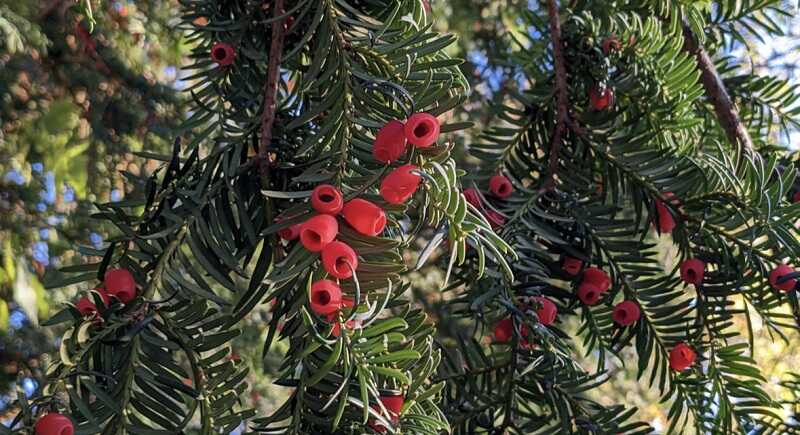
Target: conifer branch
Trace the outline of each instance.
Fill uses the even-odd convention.
[[[549,23],[553,52],[555,76],[556,106],[556,125],[553,133],[549,151],[548,172],[542,190],[549,190],[553,188],[558,167],[558,157],[564,134],[569,119],[568,108],[569,101],[568,92],[566,64],[563,51],[559,13],[559,8],[557,0],[548,0],[548,9]]]
[[[156,291],[161,284],[163,274],[168,266],[169,261],[180,246],[188,232],[188,229],[194,219],[184,224],[178,232],[175,237],[163,251],[158,261],[148,284],[143,291],[143,296],[145,299],[149,299],[153,297]]]
[[[284,0],[275,0],[273,14],[276,19],[272,24],[271,42],[269,56],[267,78],[264,90],[264,107],[261,119],[261,139],[258,152],[258,157],[262,179],[266,179],[266,175],[269,165],[269,156],[268,152],[273,136],[272,132],[277,106],[276,100],[279,82],[281,61],[285,32],[284,26],[285,18],[279,18],[284,12]]]
[[[718,119],[730,142],[739,148],[740,153],[753,154],[754,148],[752,140],[746,128],[742,122],[737,109],[726,89],[713,61],[706,50],[698,43],[694,34],[686,23],[683,27],[684,41],[684,50],[692,54],[696,59],[701,75],[701,82],[713,106]]]

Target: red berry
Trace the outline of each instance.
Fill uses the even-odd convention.
[[[627,300],[618,304],[613,308],[612,317],[613,321],[622,326],[628,326],[638,321],[641,315],[641,310],[638,304],[633,301]]]
[[[326,184],[318,185],[312,192],[311,199],[311,206],[318,212],[324,214],[329,214],[334,215],[339,213],[342,209],[344,203],[343,196],[340,190],[333,186]]]
[[[614,94],[612,90],[608,87],[601,93],[598,87],[596,86],[591,88],[589,92],[589,96],[591,107],[595,110],[600,111],[606,109],[612,105],[614,101]]]
[[[579,259],[572,257],[567,256],[563,260],[562,266],[562,270],[566,273],[571,276],[576,276],[581,270],[583,266],[583,261]]]
[[[435,143],[440,133],[440,124],[437,118],[430,114],[426,113],[414,113],[407,121],[404,127],[405,135],[409,143],[419,148],[425,148],[429,147]]]
[[[334,241],[327,245],[322,251],[322,261],[324,269],[331,275],[337,278],[342,279],[350,278],[353,274],[352,270],[358,269],[358,259],[354,250],[348,245],[339,241]]]
[[[660,233],[668,233],[672,232],[676,225],[676,221],[675,218],[671,212],[669,207],[661,200],[656,200],[655,204],[657,216],[656,217],[656,224]],[[665,192],[662,197],[669,199],[674,197],[673,192]],[[672,205],[677,205],[677,201],[671,200]]]
[[[395,425],[399,420],[400,413],[404,404],[404,397],[401,395],[381,395],[380,400],[390,415],[390,419]]]
[[[694,362],[696,357],[695,351],[685,343],[681,342],[674,347],[670,352],[669,357],[669,363],[672,370],[680,372],[691,366]]]
[[[501,199],[505,199],[511,195],[513,191],[513,187],[511,183],[508,178],[502,175],[495,175],[490,178],[489,185],[490,191],[493,195]]]
[[[406,202],[417,190],[421,181],[421,177],[411,172],[419,169],[414,165],[404,165],[395,169],[386,176],[382,181],[380,188],[381,195],[386,202],[396,205]]]
[[[769,275],[769,281],[772,287],[776,289],[782,290],[788,292],[795,288],[796,283],[796,279],[792,278],[785,281],[781,283],[778,283],[778,280],[785,275],[790,274],[796,272],[793,268],[785,264],[781,264],[776,267]]]
[[[92,314],[97,314],[98,308],[93,301],[92,297],[87,295],[80,298],[75,305],[79,311],[82,316],[86,316]],[[110,304],[110,299],[107,293],[104,288],[101,287],[94,290],[99,293],[103,302],[104,307],[108,307]]]
[[[659,202],[656,207],[659,207],[658,218],[658,227],[660,233],[671,233],[674,229],[676,227],[676,223],[675,219],[662,203]]]
[[[35,435],[73,435],[74,431],[74,427],[72,422],[67,416],[57,413],[48,413],[38,418],[38,419],[34,426]]]
[[[349,225],[361,234],[369,236],[376,236],[382,233],[386,224],[386,216],[384,211],[380,207],[369,201],[357,198],[346,203],[342,211],[342,215]]]
[[[326,246],[334,240],[338,234],[338,224],[337,219],[329,215],[318,215],[311,218],[301,225],[300,232],[300,239],[302,244],[308,251],[315,252],[320,252]]]
[[[229,66],[234,62],[236,54],[234,48],[230,45],[226,43],[221,42],[217,42],[212,45],[210,54],[212,60],[221,66]]]
[[[337,320],[338,315],[341,310],[342,312],[344,308],[351,308],[355,305],[353,299],[343,297],[341,303],[339,310],[331,313],[326,316],[326,321],[331,323]]]
[[[289,30],[292,26],[294,24],[295,18],[294,16],[287,16],[283,24],[283,26],[284,30],[288,32]]]
[[[312,283],[310,294],[310,307],[313,312],[321,316],[326,316],[336,312],[342,307],[342,292],[340,287],[335,282],[328,280],[320,280]]]
[[[578,297],[584,304],[589,306],[594,305],[599,302],[604,292],[594,283],[589,282],[584,282],[579,285],[577,293]]]
[[[518,327],[521,338],[518,344],[520,348],[526,349],[530,350],[535,348],[537,344],[529,342],[527,338],[528,336],[528,327],[524,324],[522,324]]]
[[[493,331],[494,338],[496,342],[501,343],[506,343],[510,341],[513,336],[513,322],[511,318],[504,318],[495,324]]]
[[[473,188],[469,188],[462,191],[466,201],[471,204],[475,207],[479,209],[483,208],[481,196],[477,189]]]
[[[328,315],[326,320],[329,322],[333,322],[333,326],[331,332],[334,337],[339,337],[341,334],[340,322],[336,321],[337,313],[333,313]],[[358,319],[354,319],[348,320],[344,323],[346,329],[360,328],[362,324],[362,321]],[[345,307],[353,307],[354,303],[353,299],[343,299],[342,304],[341,310]]]
[[[297,239],[300,235],[302,224],[295,224],[286,228],[279,230],[278,234],[282,239],[287,240],[293,240]]]
[[[621,49],[621,43],[615,36],[611,36],[604,39],[602,43],[602,49],[604,54],[608,55],[613,51],[617,51]]]
[[[673,216],[670,212],[667,206],[661,201],[656,201],[657,219],[658,228],[660,233],[671,233],[676,226],[676,222]]]
[[[82,296],[75,304],[75,306],[78,310],[82,316],[86,316],[90,314],[96,314],[98,310],[96,306],[87,296]]]
[[[109,269],[104,276],[104,286],[108,294],[109,295],[115,297],[123,303],[128,303],[136,297],[136,283],[132,274],[128,269]]]
[[[688,259],[683,262],[680,267],[680,276],[683,281],[689,284],[700,285],[703,281],[705,270],[705,263],[699,259],[694,258]]]
[[[344,325],[346,329],[356,329],[360,328],[362,324],[361,320],[354,319],[346,321]],[[335,337],[340,337],[341,333],[341,325],[337,322],[332,325],[331,334]]]
[[[601,292],[607,291],[611,286],[611,280],[609,275],[604,271],[596,267],[588,267],[584,272],[583,278],[582,282],[594,284]]]
[[[505,224],[506,220],[505,216],[500,213],[490,209],[486,209],[484,212],[484,215],[491,225],[492,229],[497,229],[501,227]]]
[[[391,120],[380,129],[377,134],[373,143],[373,157],[378,161],[385,163],[390,163],[398,159],[405,153],[407,145],[407,140],[405,134],[404,124],[398,120]]]
[[[388,412],[389,413],[388,420],[395,426],[399,421],[400,412],[404,404],[404,397],[400,395],[381,395],[379,398],[381,402]],[[369,424],[372,429],[379,433],[384,433],[388,430],[384,425],[377,421],[371,420]],[[383,413],[381,407],[377,405],[373,405],[370,407],[379,413]]]
[[[547,326],[551,325],[555,320],[557,316],[557,306],[550,300],[546,298],[542,297],[535,297],[536,301],[540,303],[541,307],[537,310],[537,314],[539,321],[542,325]]]
[[[798,191],[794,193],[792,197],[792,202],[795,203],[796,203],[800,202],[800,191]]]

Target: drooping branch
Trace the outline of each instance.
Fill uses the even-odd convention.
[[[685,23],[683,27],[684,43],[684,50],[695,56],[701,75],[701,81],[705,89],[706,94],[713,106],[718,119],[730,142],[736,146],[742,154],[752,154],[754,149],[752,140],[746,128],[740,119],[738,111],[734,103],[730,97],[714,64],[707,51],[698,42],[690,27]]]
[[[566,64],[563,51],[559,13],[559,8],[557,0],[548,0],[548,7],[549,25],[553,52],[555,76],[556,110],[556,123],[552,137],[549,151],[548,172],[542,190],[549,190],[553,188],[558,167],[558,157],[564,134],[569,120],[568,107],[569,102],[568,93]]]
[[[272,141],[273,136],[272,132],[277,106],[276,100],[279,82],[281,59],[284,41],[285,31],[284,26],[285,18],[279,18],[284,12],[284,0],[276,0],[273,6],[273,14],[276,19],[272,24],[271,42],[268,63],[267,79],[264,90],[264,107],[261,119],[261,140],[259,145],[258,156],[262,177],[264,177],[269,165],[269,147]]]

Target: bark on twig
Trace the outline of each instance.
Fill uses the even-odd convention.
[[[559,151],[563,141],[563,136],[569,121],[568,103],[569,103],[566,64],[563,51],[559,13],[559,6],[557,0],[548,0],[548,14],[554,61],[556,105],[556,123],[550,145],[549,153],[548,170],[542,189],[549,190],[554,187],[558,166]]]
[[[694,34],[687,24],[683,26],[684,43],[684,50],[695,56],[701,75],[701,81],[705,89],[706,94],[713,106],[719,122],[730,142],[739,149],[741,154],[752,154],[754,150],[753,142],[745,126],[740,119],[738,111],[734,103],[731,99],[715,66],[707,51],[698,43]]]
[[[272,132],[277,108],[277,95],[280,75],[281,55],[282,55],[285,32],[284,26],[285,18],[273,21],[272,25],[271,42],[268,63],[267,79],[264,90],[264,106],[261,121],[261,139],[258,151],[258,158],[262,179],[266,176],[269,166],[269,149],[273,136]],[[273,12],[274,17],[278,17],[284,14],[284,0],[275,0]]]

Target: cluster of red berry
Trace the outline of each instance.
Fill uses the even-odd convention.
[[[94,289],[101,297],[103,307],[98,307],[88,295],[80,298],[74,305],[82,316],[92,316],[97,318],[100,312],[110,306],[115,299],[124,304],[130,303],[137,295],[137,288],[135,280],[131,272],[125,269],[110,269],[105,273],[102,285]],[[73,423],[67,416],[54,412],[50,412],[38,418],[34,426],[35,435],[72,435],[74,431]]]
[[[702,285],[705,274],[706,266],[705,262],[697,258],[690,258],[683,261],[680,266],[680,276],[682,280],[688,284],[692,284],[699,288]],[[794,289],[798,281],[789,275],[796,272],[791,266],[785,264],[781,264],[772,270],[769,276],[769,280],[770,284],[774,289],[788,292]],[[661,200],[657,200],[655,204],[657,215],[655,224],[661,233],[671,233],[677,225],[677,221],[665,203]],[[667,199],[672,207],[678,207],[679,203],[672,192],[666,192],[663,196]]]
[[[577,296],[583,303],[590,306],[598,303],[611,286],[611,278],[605,271],[596,267],[589,267],[584,270],[583,260],[571,257],[565,257],[562,262],[562,269],[567,275],[575,278],[580,277],[580,282],[577,289]],[[635,301],[625,300],[613,306],[612,320],[620,326],[625,327],[635,324],[641,318],[641,309]],[[669,355],[670,367],[676,371],[683,371],[694,363],[696,356],[694,351],[685,343],[681,342],[674,346]],[[532,298],[539,306],[536,312],[540,324],[547,327],[555,321],[557,313],[557,306],[553,302],[546,298],[540,296]],[[501,343],[508,343],[514,335],[512,318],[505,318],[498,322],[494,328],[495,341]],[[522,338],[519,345],[525,348],[534,347],[527,339],[527,329],[523,323],[518,329],[519,334]],[[688,264],[687,269],[697,265],[694,261]],[[699,276],[702,281],[702,268]],[[524,297],[524,302],[531,299]],[[689,273],[693,278],[697,276]]]
[[[464,190],[463,194],[467,202],[471,204],[483,213],[484,216],[494,229],[502,227],[505,223],[506,217],[497,211],[484,205],[484,200],[480,192],[474,188],[469,188]],[[489,181],[489,193],[494,197],[501,199],[506,199],[513,193],[514,189],[510,180],[503,175],[498,174],[491,177]]]
[[[318,213],[303,223],[294,225],[283,230],[279,234],[283,239],[293,240],[298,238],[307,251],[320,253],[323,267],[330,276],[337,279],[347,279],[352,277],[359,264],[358,256],[354,249],[345,242],[336,240],[339,232],[339,222],[336,216],[341,215],[348,224],[359,233],[370,236],[376,236],[383,232],[386,224],[386,216],[384,210],[372,202],[358,198],[345,202],[342,192],[332,185],[324,184],[316,187],[311,194],[311,207]],[[329,322],[333,322],[339,310],[354,303],[350,300],[344,299],[340,286],[332,280],[323,279],[314,282],[311,287],[310,309],[318,315],[326,318]],[[339,330],[337,322],[333,333],[338,336]],[[354,322],[348,322],[348,327],[358,327]]]
[[[82,316],[89,316],[98,317],[100,312],[110,306],[115,299],[124,304],[130,303],[137,295],[137,286],[131,271],[124,269],[110,269],[105,273],[102,285],[94,290],[101,296],[103,307],[98,307],[89,296],[82,296],[74,305]],[[73,435],[74,431],[73,423],[67,416],[54,412],[50,412],[39,417],[34,426],[34,434],[39,435]]]
[[[599,268],[595,267],[589,267],[582,271],[581,281],[578,286],[577,293],[578,298],[585,304],[590,306],[598,303],[606,292],[611,288],[611,278],[606,272]],[[624,327],[629,326],[638,321],[641,316],[641,311],[639,306],[635,301],[625,300],[614,306],[612,313],[612,320],[619,325]],[[581,274],[583,267],[583,262],[579,259],[571,257],[565,257],[562,263],[562,269],[567,275],[575,277]]]
[[[578,297],[585,305],[594,305],[600,300],[602,296],[611,286],[610,276],[604,271],[595,267],[589,267],[584,271],[582,281],[578,288]],[[641,309],[635,301],[625,300],[614,306],[612,313],[612,321],[623,327],[634,325],[641,317]],[[669,356],[670,367],[674,370],[680,372],[691,366],[695,359],[695,353],[686,343],[680,342],[671,349]],[[567,257],[564,262],[563,269],[569,274],[576,275],[575,271],[582,269],[582,262],[578,259]]]
[[[532,311],[533,304],[539,305],[534,311],[541,325],[546,326],[551,325],[556,319],[558,311],[555,303],[544,297],[536,296],[534,297],[523,297],[519,308],[524,312]],[[506,317],[498,322],[494,327],[493,334],[496,342],[501,343],[507,343],[513,338],[514,332],[513,321],[511,317]],[[527,326],[522,322],[517,329],[521,338],[520,342],[520,346],[527,349],[531,349],[534,345],[527,340]]]
[[[584,273],[584,279],[578,288],[578,296],[586,305],[592,305],[598,302],[603,294],[610,286],[610,279],[606,273],[599,269],[589,267]],[[633,324],[641,318],[641,309],[635,301],[625,300],[614,306],[612,314],[612,320],[621,326],[628,326]],[[695,362],[696,355],[692,348],[684,342],[680,342],[671,349],[669,355],[669,362],[672,369],[680,372],[691,366]],[[685,282],[699,285],[704,278],[705,264],[699,259],[688,259],[681,264],[681,277]],[[671,232],[676,226],[675,218],[663,201],[657,200],[656,205],[657,216],[655,224],[661,233]],[[583,266],[580,260],[568,257],[564,262],[563,267],[568,274],[574,275]],[[664,195],[668,199],[675,196],[669,192]],[[672,205],[676,205],[676,201],[672,201]]]
[[[136,283],[131,272],[125,269],[112,269],[105,272],[103,283],[100,287],[94,289],[101,297],[103,304],[103,309],[108,307],[112,303],[111,298],[118,299],[121,303],[126,304],[135,298],[137,293]],[[74,304],[82,316],[87,316],[89,315],[98,316],[99,309],[89,296],[83,296]]]
[[[440,124],[437,118],[427,113],[415,113],[410,116],[405,123],[398,120],[390,120],[379,130],[373,143],[373,157],[379,162],[390,164],[400,158],[406,153],[409,143],[417,148],[427,148],[432,146],[437,140],[440,133]],[[389,204],[401,204],[407,201],[416,191],[421,181],[420,176],[415,174],[416,166],[408,164],[396,168],[383,179],[380,188],[381,197]],[[404,396],[400,394],[382,394],[379,399],[388,412],[392,424],[397,425],[404,402]],[[388,429],[377,421],[370,421],[370,427],[377,432],[385,433]],[[373,409],[380,412],[380,406],[372,405]]]
[[[794,290],[798,281],[789,275],[796,272],[791,266],[784,264],[780,264],[771,271],[768,278],[770,284],[774,289],[786,292]],[[680,275],[682,280],[688,284],[694,284],[697,288],[701,286],[705,275],[706,263],[699,259],[693,257],[682,262],[680,268]]]
[[[303,223],[290,226],[279,232],[280,237],[286,240],[298,239],[308,251],[320,253],[323,267],[330,276],[337,279],[350,279],[358,267],[358,256],[354,249],[344,242],[336,240],[339,232],[338,215],[358,233],[368,236],[379,236],[384,230],[387,221],[385,212],[379,205],[360,197],[345,202],[342,192],[333,185],[324,184],[316,187],[311,194],[311,206],[318,213]],[[420,148],[430,147],[436,140],[440,131],[439,121],[428,113],[415,113],[405,123],[395,120],[390,121],[379,130],[373,145],[373,154],[377,160],[388,164],[400,158],[406,151],[408,143]],[[398,205],[407,202],[418,189],[421,182],[421,176],[417,174],[418,169],[415,165],[407,164],[395,168],[382,179],[380,186],[381,197],[388,204]],[[353,306],[353,300],[345,298],[338,283],[328,279],[320,279],[311,285],[309,305],[314,313],[332,322],[343,308]],[[349,328],[359,327],[359,320],[350,320],[344,325]],[[340,332],[337,323],[331,332],[337,337]]]
[[[680,264],[680,276],[681,280],[698,288],[702,285],[706,270],[706,264],[703,260],[696,258],[688,258]],[[769,282],[774,289],[788,292],[796,288],[797,280],[791,276],[796,271],[791,267],[785,264],[779,264],[769,275]],[[681,371],[695,363],[696,353],[686,343],[679,343],[670,351],[670,365],[674,370]],[[657,214],[655,224],[660,233],[671,233],[677,225],[676,219],[666,203],[660,199],[655,202]],[[666,192],[663,196],[673,208],[678,207],[679,203],[672,192]]]
[[[373,143],[373,156],[377,161],[385,163],[392,163],[405,154],[408,142],[416,148],[429,148],[435,143],[440,133],[440,124],[437,118],[428,113],[420,112],[411,115],[405,123],[399,120],[390,120],[379,130]]]
[[[406,153],[409,143],[417,148],[428,148],[436,142],[440,133],[440,123],[433,115],[426,113],[416,113],[411,115],[405,123],[398,120],[390,120],[378,132],[373,143],[372,156],[379,162],[390,164],[401,158]],[[383,200],[390,204],[396,205],[405,203],[417,190],[422,178],[414,172],[419,169],[410,163],[396,168],[383,179],[380,186],[380,193]],[[312,285],[311,308],[320,315],[331,309],[324,302],[329,299],[342,301],[340,306],[352,306],[352,300],[342,300],[341,289],[330,281],[322,280]],[[404,395],[399,394],[381,394],[379,398],[382,405],[388,411],[390,422],[395,426],[399,421],[400,413],[404,404]],[[388,429],[378,421],[370,420],[369,426],[377,432],[383,433]],[[345,219],[352,225],[351,221],[362,215],[357,210],[351,218],[344,215]],[[379,405],[371,405],[372,409],[381,412]],[[338,308],[334,306],[331,312],[335,315]],[[338,335],[338,328],[334,326],[334,335]],[[318,286],[316,293],[314,286]],[[352,327],[347,323],[345,327]]]

